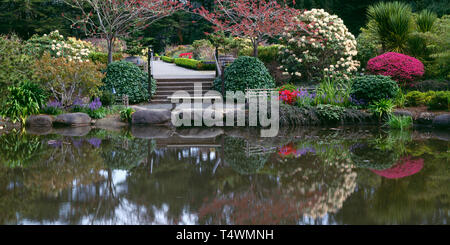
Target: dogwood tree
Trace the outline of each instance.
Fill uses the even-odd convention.
[[[68,18],[72,23],[72,27],[84,30],[87,35],[100,37],[106,39],[108,47],[108,63],[111,63],[113,59],[112,57],[114,40],[120,37],[128,35],[133,31],[141,30],[146,28],[154,22],[188,6],[190,2],[183,0],[63,0],[68,4],[81,12],[81,16],[74,18]]]
[[[202,16],[214,25],[215,31],[224,31],[236,36],[248,38],[251,40],[254,50],[253,54],[256,58],[258,54],[258,45],[263,41],[270,37],[276,36],[283,32],[285,27],[293,24],[293,17],[298,15],[301,11],[288,7],[285,0],[282,6],[275,0],[215,0],[215,10],[209,11],[202,7],[195,10],[195,12]],[[300,22],[295,24],[301,25]]]

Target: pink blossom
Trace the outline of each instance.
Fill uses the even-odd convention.
[[[393,52],[389,52],[382,55],[375,57],[368,61],[367,69],[371,74],[389,76],[394,80],[395,80],[401,85],[405,85],[413,82],[424,75],[424,66],[421,61],[409,56],[402,54]]]

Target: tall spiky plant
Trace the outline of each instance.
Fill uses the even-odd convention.
[[[376,34],[382,45],[383,52],[392,51],[401,53],[406,50],[408,38],[413,29],[412,8],[407,4],[399,2],[381,2],[369,7],[367,13],[369,21],[368,27],[372,32]]]
[[[425,9],[419,13],[416,19],[417,31],[425,33],[426,32],[430,32],[433,28],[434,24],[437,19],[437,15],[434,13],[430,11]]]

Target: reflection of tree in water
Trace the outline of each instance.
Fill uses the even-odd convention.
[[[274,160],[259,171],[258,178],[273,176],[276,181],[269,187],[265,185],[251,185],[251,189],[243,190],[238,192],[230,191],[226,193],[219,191],[213,199],[205,202],[199,212],[199,216],[202,221],[209,224],[296,224],[305,216],[315,219],[322,217],[328,213],[337,212],[342,206],[347,197],[354,191],[356,175],[352,166],[347,158],[348,154],[344,152],[343,148],[337,147],[335,143],[325,142],[312,142],[308,143],[302,142],[294,145],[309,150],[295,149],[300,153],[299,158],[293,157],[286,158],[283,154],[277,155]]]
[[[140,222],[150,224],[191,224],[196,222],[196,217],[191,217],[200,206],[205,196],[214,191],[214,187],[208,183],[211,181],[213,170],[218,160],[214,149],[191,147],[189,148],[169,148],[155,149],[153,156],[153,165],[150,163],[143,164],[138,167],[131,170],[126,182],[128,190],[124,197],[135,205],[135,209],[129,211],[140,218]],[[185,217],[190,217],[187,221]]]
[[[448,142],[436,140],[416,140],[405,145],[405,155],[393,168],[399,170],[396,166],[401,166],[410,161],[415,163],[408,168],[404,168],[405,172],[396,172],[398,178],[390,179],[376,174],[369,170],[362,169],[358,170],[358,191],[346,202],[346,206],[337,214],[331,218],[339,223],[356,224],[444,224],[449,222],[450,202],[450,182]],[[355,215],[355,210],[359,210],[359,214]]]
[[[271,152],[265,152],[265,149],[255,149],[255,147],[250,147],[248,142],[243,139],[235,137],[230,137],[226,136],[224,140],[224,159],[225,163],[230,165],[234,170],[241,174],[248,175],[257,173],[260,169],[264,167],[265,163],[267,162]]]
[[[7,175],[10,183],[2,183],[4,192],[0,198],[2,219],[2,223],[17,222],[15,213],[19,214],[19,219],[26,218],[34,220],[51,222],[60,219],[61,202],[67,202],[67,197],[71,202],[71,206],[65,208],[75,209],[77,192],[81,191],[81,187],[101,182],[106,179],[98,173],[103,168],[103,161],[99,155],[99,150],[92,145],[77,138],[65,137],[60,137],[50,140],[46,137],[28,136],[35,138],[44,145],[39,151],[32,155],[25,158],[30,159],[30,164],[20,168],[10,168],[4,167],[1,171]],[[66,212],[79,215],[79,212],[72,210]],[[85,200],[87,195],[80,194]]]
[[[43,145],[39,138],[34,136],[18,132],[12,132],[8,134],[4,134],[0,135],[0,141],[2,145],[0,148],[0,163],[7,167],[24,167],[33,162],[31,158],[42,151]]]

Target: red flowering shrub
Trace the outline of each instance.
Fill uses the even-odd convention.
[[[298,94],[298,92],[297,91],[285,90],[280,90],[279,93],[279,99],[285,103],[286,104],[293,105],[296,101]]]
[[[193,55],[193,53],[182,53],[178,56],[181,58],[185,58],[192,59]]]
[[[374,170],[372,169],[371,171],[379,175],[389,179],[398,179],[413,175],[419,172],[420,172],[423,167],[424,161],[423,159],[412,160],[411,157],[405,157],[401,159],[400,159],[398,163],[394,166],[391,168],[383,170]]]
[[[402,54],[393,52],[389,52],[382,55],[376,57],[369,60],[367,66],[367,70],[371,73],[376,75],[380,75],[389,76],[403,86],[414,81],[423,76],[424,72],[424,66],[421,61],[409,56]]]

